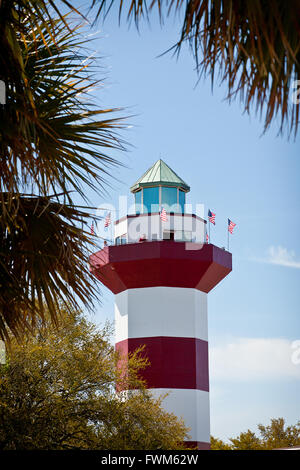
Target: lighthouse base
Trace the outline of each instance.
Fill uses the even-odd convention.
[[[159,396],[168,394],[163,400],[162,405],[166,411],[175,414],[178,418],[182,418],[189,429],[189,437],[185,444],[188,448],[194,448],[201,450],[210,450],[210,424],[209,401],[209,393],[204,391],[198,390],[172,389],[165,389],[155,389],[151,390],[152,394],[156,399]]]
[[[210,450],[210,443],[199,442],[191,441],[186,441],[185,444],[188,449],[197,450]]]

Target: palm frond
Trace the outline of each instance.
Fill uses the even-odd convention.
[[[91,251],[96,249],[89,233],[84,231],[82,223],[87,222],[90,215],[88,211],[54,201],[49,197],[40,197],[16,194],[16,196],[2,193],[0,212],[0,339],[9,340],[9,331],[15,336],[20,337],[34,326],[38,320],[43,320],[45,311],[49,310],[52,321],[56,322],[59,318],[62,307],[69,308],[83,306],[90,308],[99,293],[97,284],[89,273],[88,260]]]
[[[133,18],[137,26],[142,16],[147,16],[156,6],[161,17],[183,11],[184,19],[178,41],[173,50],[179,53],[184,42],[189,43],[195,58],[199,74],[210,75],[213,84],[216,76],[227,85],[229,99],[239,97],[248,113],[252,108],[264,117],[264,130],[268,129],[272,121],[279,117],[279,132],[282,133],[286,128],[289,135],[297,133],[299,121],[299,103],[291,101],[291,93],[294,83],[300,79],[300,4],[298,0],[184,0],[132,0],[128,2],[109,0],[93,0],[92,5],[98,8],[98,16],[114,4],[119,2],[119,17],[126,8],[128,20]]]
[[[118,135],[117,131],[124,127],[120,109],[98,109],[92,101],[91,91],[101,83],[93,78],[93,68],[88,58],[87,41],[81,36],[77,26],[65,28],[65,20],[51,20],[39,27],[32,26],[25,17],[21,33],[15,32],[22,59],[24,76],[19,87],[8,80],[6,106],[0,109],[0,149],[2,157],[0,163],[0,187],[2,191],[15,193],[21,190],[39,193],[45,195],[50,191],[55,193],[63,191],[68,195],[70,187],[85,198],[84,184],[89,186],[100,193],[110,173],[109,169],[118,163],[107,151],[112,149],[125,150],[125,145]],[[55,28],[55,41],[51,40]],[[25,93],[28,88],[30,93]]]
[[[98,192],[103,191],[113,165],[120,164],[111,155],[111,149],[124,150],[124,144],[117,134],[123,126],[119,110],[111,109],[99,109],[91,99],[91,90],[100,83],[92,77],[94,70],[89,59],[88,42],[81,36],[79,27],[60,14],[58,19],[52,18],[49,7],[57,8],[55,2],[38,0],[18,1],[3,0],[0,4],[0,46],[3,53],[0,59],[0,78],[6,82],[6,105],[0,108],[0,280],[0,337],[9,341],[9,332],[19,337],[34,326],[37,320],[43,320],[46,307],[55,323],[59,317],[62,305],[93,307],[93,302],[99,293],[96,283],[88,272],[88,259],[93,245],[88,234],[81,227],[90,218],[90,209],[74,206],[72,196],[75,192],[85,198],[86,185]]]

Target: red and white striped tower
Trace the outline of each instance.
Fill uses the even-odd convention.
[[[231,270],[231,253],[205,242],[205,227],[206,221],[194,214],[188,214],[184,212],[185,196],[190,188],[175,172],[160,159],[130,189],[135,195],[135,214],[124,217],[115,222],[115,244],[104,248],[91,256],[90,263],[93,274],[115,294],[115,314],[116,348],[123,353],[128,353],[145,344],[145,352],[151,364],[142,374],[154,394],[169,393],[164,402],[165,409],[184,419],[190,430],[190,443],[199,449],[210,449],[209,386],[207,308],[207,293],[219,283]],[[167,212],[167,220],[163,221],[161,215],[162,207]]]

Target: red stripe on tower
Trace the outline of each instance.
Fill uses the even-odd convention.
[[[208,343],[198,338],[165,337],[160,336],[158,337],[130,338],[116,343],[116,348],[119,352],[121,356],[126,356],[142,346],[144,346],[141,356],[148,358],[151,365],[141,372],[141,376],[145,381],[148,388],[164,388],[193,389],[209,391],[208,354]]]

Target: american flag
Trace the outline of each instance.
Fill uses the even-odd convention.
[[[163,207],[160,214],[160,217],[161,221],[165,222],[169,219],[167,219],[167,214],[165,209]]]
[[[212,212],[209,209],[208,211],[208,218],[211,223],[215,225],[215,220],[216,214]]]
[[[233,230],[236,225],[237,224],[233,223],[229,218],[228,221],[228,230],[232,235],[233,231]]]
[[[94,227],[94,223],[92,221],[91,228],[91,234],[94,235],[95,235]]]
[[[110,212],[108,213],[107,214],[105,218],[104,224],[104,228],[107,228],[111,223],[111,214]]]

